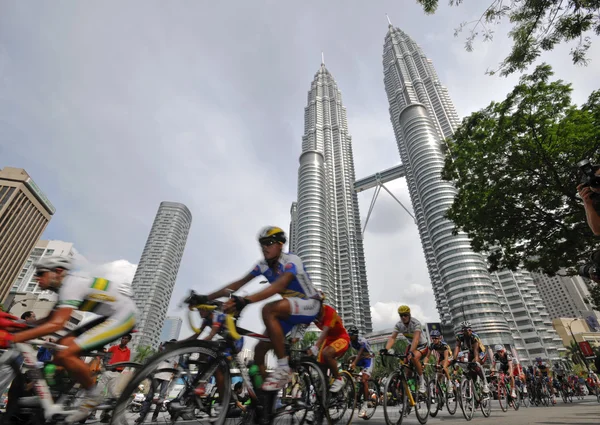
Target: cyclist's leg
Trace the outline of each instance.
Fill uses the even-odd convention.
[[[265,360],[267,352],[273,349],[272,342],[260,341],[256,345],[254,351],[254,360],[255,364],[258,368],[263,380],[266,378],[267,374],[266,366],[265,364]]]
[[[327,365],[332,375],[335,379],[339,379],[340,376],[337,363],[337,359],[341,357],[349,348],[349,341],[343,338],[338,338],[340,339],[330,340],[326,339],[323,344],[319,352],[317,359],[320,363]]]

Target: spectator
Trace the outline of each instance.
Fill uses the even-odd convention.
[[[115,399],[119,397],[117,389],[119,381],[120,374],[125,368],[117,368],[112,371],[105,371],[100,377],[100,382],[101,390],[110,398]],[[109,365],[117,363],[130,361],[131,355],[131,351],[127,346],[132,338],[132,334],[126,334],[121,339],[120,344],[111,346],[107,351],[108,353],[112,353],[112,355],[107,363]],[[100,418],[100,422],[105,423],[110,422],[110,416],[109,411],[104,410]]]
[[[28,324],[34,324],[37,319],[35,313],[32,311],[25,311],[21,316],[21,320],[23,320]]]

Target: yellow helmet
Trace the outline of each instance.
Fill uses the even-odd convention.
[[[259,242],[264,240],[271,239],[282,244],[286,243],[286,239],[285,232],[281,228],[274,226],[267,226],[261,230],[258,236]]]
[[[400,305],[398,309],[398,314],[410,314],[411,310],[409,309],[411,308],[406,305]]]

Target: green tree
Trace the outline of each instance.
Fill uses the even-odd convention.
[[[301,347],[304,348],[308,348],[312,347],[319,337],[319,333],[312,331],[307,331],[303,336],[302,340],[301,341]]]
[[[484,3],[482,9],[487,4],[480,17],[474,21],[461,23],[455,31],[455,37],[465,29],[468,33],[465,44],[466,51],[473,51],[473,41],[479,37],[486,41],[493,40],[494,33],[493,26],[507,19],[512,25],[509,35],[513,43],[510,53],[501,63],[497,71],[487,71],[492,74],[498,71],[504,76],[524,70],[536,60],[543,51],[553,50],[556,45],[573,41],[577,44],[569,51],[574,64],[588,64],[587,54],[591,43],[590,34],[600,35],[600,0],[492,0],[491,3]],[[439,0],[416,0],[422,5],[425,12],[429,14],[435,13],[439,4]],[[462,5],[463,0],[448,0],[451,6]]]
[[[561,267],[571,267],[588,260],[590,251],[597,247],[597,240],[588,226],[582,200],[578,197],[576,188],[581,177],[577,162],[585,158],[600,161],[600,91],[593,92],[586,103],[579,108],[571,103],[571,85],[560,80],[550,81],[553,74],[550,65],[542,64],[530,75],[525,75],[503,102],[495,102],[466,118],[449,141],[442,178],[453,181],[458,192],[453,204],[447,212],[447,217],[455,223],[455,231],[464,231],[470,236],[474,250],[487,254],[491,272],[501,268],[515,269],[522,266],[531,271],[541,270],[553,276]]]
[[[583,359],[581,355],[581,352],[578,345],[575,341],[571,341],[570,345],[566,347],[567,349],[567,355],[574,364],[583,365],[585,364]]]
[[[588,297],[588,301],[592,306],[595,310],[600,310],[600,284],[596,282],[594,282],[587,280],[586,283],[590,293],[590,296]]]
[[[152,346],[143,345],[138,347],[137,348],[136,353],[134,357],[134,362],[143,363],[145,363],[148,358],[149,358],[156,353],[156,350],[151,347]]]

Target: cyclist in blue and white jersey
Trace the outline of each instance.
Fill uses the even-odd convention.
[[[207,296],[193,295],[187,300],[191,304],[197,304],[228,295],[230,290],[237,291],[256,277],[262,274],[272,285],[257,293],[244,297],[235,296],[223,305],[225,312],[240,311],[248,304],[262,301],[276,294],[282,295],[283,299],[270,302],[263,307],[262,314],[267,334],[272,342],[267,343],[259,342],[255,348],[255,361],[264,377],[267,373],[263,361],[267,351],[273,349],[278,359],[278,368],[267,377],[261,389],[268,391],[277,391],[285,386],[291,378],[291,372],[285,350],[285,337],[296,324],[310,324],[319,312],[321,304],[320,297],[312,283],[301,259],[296,255],[282,252],[286,239],[285,233],[281,228],[271,226],[263,229],[259,234],[258,239],[264,258],[244,277]]]
[[[364,392],[364,400],[370,400],[369,393],[368,380],[372,374],[374,363],[373,355],[374,354],[369,342],[364,337],[360,337],[358,328],[356,326],[352,326],[346,330],[350,338],[351,347],[357,351],[357,355],[353,359],[350,369],[352,370],[359,366],[362,370],[361,380]],[[359,417],[366,417],[366,409],[363,407],[359,413]],[[371,402],[369,401],[368,402],[367,406],[370,407]]]

